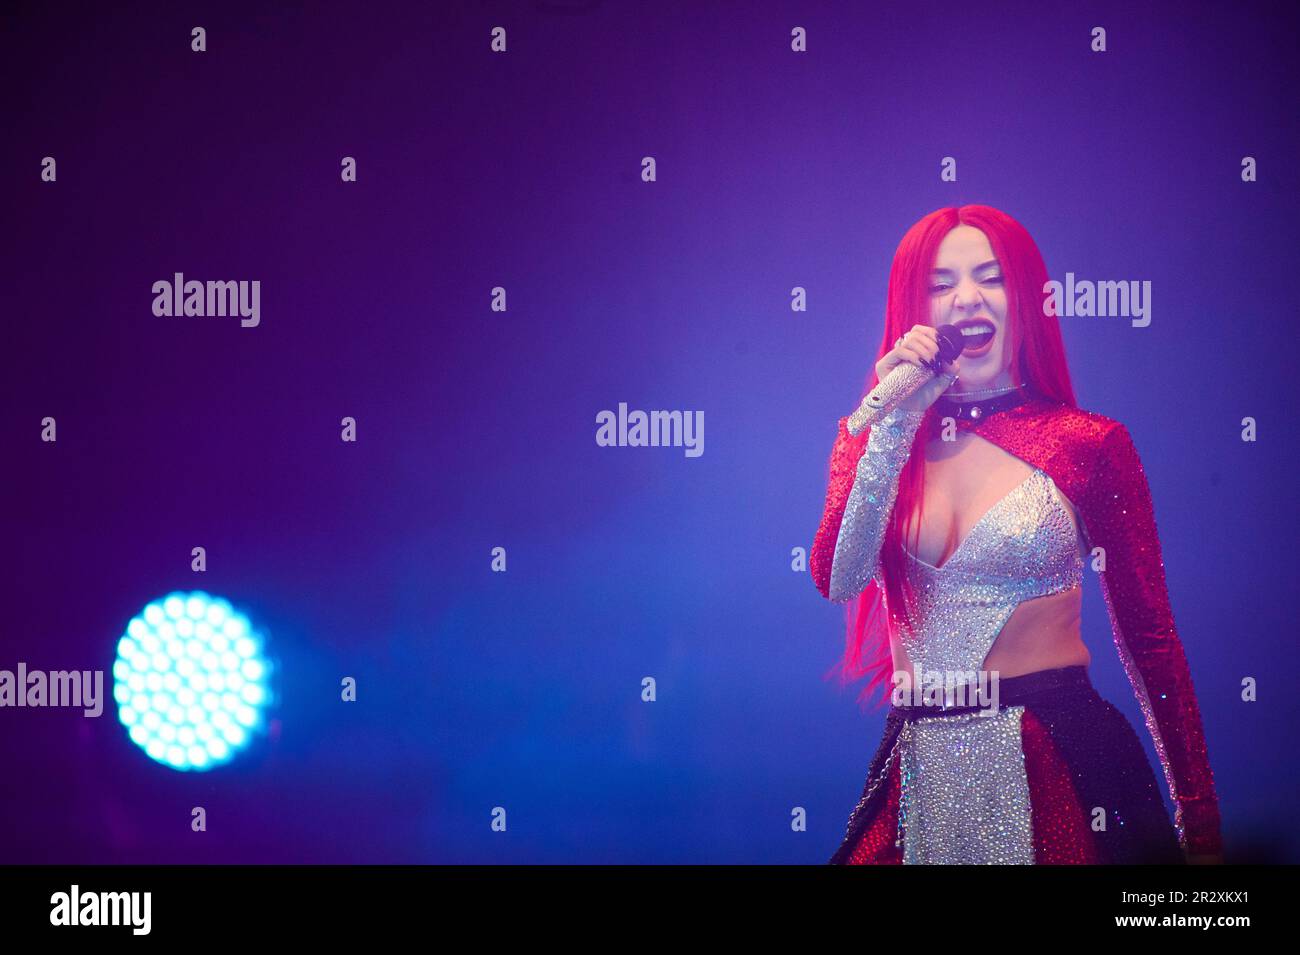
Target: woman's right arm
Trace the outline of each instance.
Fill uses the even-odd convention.
[[[828,486],[823,514],[810,551],[809,566],[814,583],[822,595],[829,598],[829,591],[833,558],[840,526],[856,474],[856,466],[865,449],[869,434],[866,430],[854,436],[847,431],[847,416],[839,420],[837,435],[830,456]]]
[[[830,461],[830,478],[824,513],[811,550],[810,569],[818,591],[833,601],[844,602],[858,596],[875,574],[884,534],[897,495],[899,475],[910,454],[914,437],[927,408],[956,378],[958,363],[953,361],[947,371],[855,437],[847,429],[848,417],[841,418]],[[937,332],[930,326],[915,325],[876,365],[877,380],[883,381],[893,368],[905,361],[919,365],[938,356]]]
[[[854,478],[837,534],[830,576],[828,598],[836,602],[845,602],[858,596],[875,575],[886,528],[897,496],[900,473],[911,452],[912,444],[925,412],[896,408],[875,422],[870,428],[865,452],[858,461]]]

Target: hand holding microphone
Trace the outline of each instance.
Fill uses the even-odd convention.
[[[925,411],[956,379],[958,370],[957,359],[964,346],[960,332],[950,324],[939,328],[918,324],[903,335],[898,344],[877,363],[876,372],[879,383],[864,399],[861,406],[848,418],[847,427],[850,434],[856,435],[876,420],[896,408],[911,411]]]

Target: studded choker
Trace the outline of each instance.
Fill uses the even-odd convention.
[[[1033,390],[1025,383],[1005,393],[992,397],[980,399],[961,400],[942,395],[936,400],[937,420],[947,417],[951,417],[957,420],[977,421],[989,415],[1025,404],[1033,399]]]

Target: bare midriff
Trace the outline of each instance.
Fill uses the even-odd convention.
[[[941,568],[986,512],[1032,472],[1029,464],[974,434],[962,433],[953,442],[931,441],[925,447],[925,507],[920,516],[919,538],[908,541],[919,559]],[[1082,587],[1076,586],[1068,590],[1020,602],[1001,629],[986,657],[982,668],[1005,678],[1046,670],[1090,663],[1090,654],[1081,637]],[[894,669],[915,676],[905,650],[896,636],[891,644]],[[1071,501],[1058,495],[1076,529],[1076,539],[1085,555],[1077,514]],[[913,527],[918,516],[914,511]]]

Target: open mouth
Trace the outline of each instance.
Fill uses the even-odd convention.
[[[990,320],[977,318],[954,323],[961,335],[964,345],[962,354],[966,356],[975,356],[984,354],[990,349],[997,329]]]

